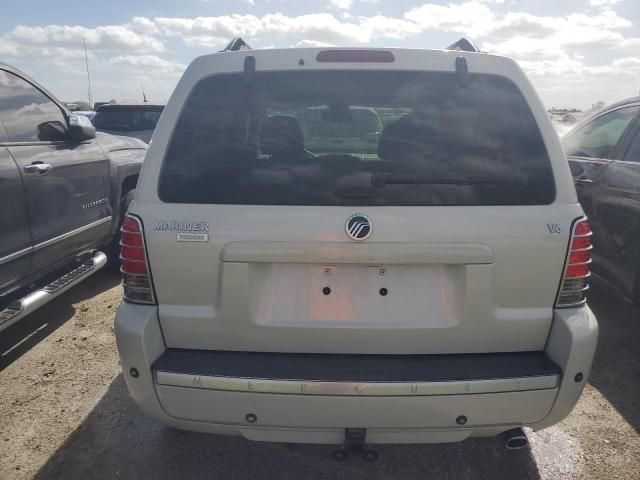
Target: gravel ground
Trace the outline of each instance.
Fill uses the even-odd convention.
[[[380,460],[370,465],[356,458],[341,464],[330,459],[331,447],[253,443],[243,439],[175,431],[159,426],[139,413],[131,401],[119,369],[113,334],[113,319],[120,300],[119,277],[107,272],[100,272],[0,335],[0,479],[171,479],[178,478],[371,479],[375,478],[434,479],[538,478],[544,479],[640,479],[640,315],[622,302],[596,289],[591,294],[590,303],[599,318],[601,331],[600,343],[590,382],[572,415],[559,425],[538,433],[529,432],[530,449],[506,452],[498,439],[470,439],[458,444],[410,446],[379,446]]]

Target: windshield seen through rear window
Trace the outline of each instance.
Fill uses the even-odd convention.
[[[156,108],[127,108],[117,109],[113,108],[101,110],[98,110],[93,119],[93,123],[98,130],[120,131],[121,132],[137,131],[154,130],[162,112],[162,107]]]
[[[471,75],[468,87],[461,88],[454,73],[387,71],[297,71],[293,72],[257,72],[251,81],[245,81],[241,74],[221,74],[202,79],[191,92],[172,135],[161,172],[159,194],[162,201],[178,203],[281,205],[522,205],[551,203],[556,195],[550,161],[537,125],[523,96],[513,83],[499,76]]]

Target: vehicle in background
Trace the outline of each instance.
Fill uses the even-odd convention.
[[[93,121],[95,126],[98,131],[137,138],[149,144],[153,133],[164,107],[163,105],[159,105],[147,103],[141,103],[117,102],[102,105],[97,108]]]
[[[93,125],[93,119],[95,115],[96,112],[94,111],[76,111],[75,114],[82,115],[88,118],[92,123]]]
[[[597,322],[585,301],[590,253],[590,234],[560,142],[534,89],[514,60],[468,51],[315,48],[230,51],[199,57],[186,69],[160,121],[145,162],[134,203],[123,224],[122,261],[124,300],[117,313],[115,331],[124,377],[133,398],[146,413],[173,427],[279,442],[337,443],[364,449],[366,443],[454,442],[473,436],[505,435],[508,448],[526,445],[522,425],[541,430],[560,421],[573,409],[587,381],[597,341]],[[360,140],[336,146],[336,138],[358,139],[380,129],[379,108],[389,120],[372,144]],[[363,124],[345,126],[361,115]]]
[[[314,154],[331,153],[347,153],[356,151],[362,154],[376,154],[378,139],[382,129],[382,123],[375,109],[355,106],[338,105],[328,106],[309,106],[297,115],[302,127],[306,148]]]
[[[4,329],[101,268],[107,262],[118,267],[119,227],[133,195],[147,146],[140,140],[97,133],[86,116],[72,113],[50,93],[25,74],[0,62],[0,330]]]
[[[574,177],[578,198],[590,221],[593,231],[593,273],[625,298],[635,303],[640,303],[640,97],[634,97],[613,104],[585,119],[561,139]]]

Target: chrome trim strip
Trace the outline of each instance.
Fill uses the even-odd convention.
[[[112,222],[112,217],[106,217],[99,220],[83,226],[68,232],[35,245],[33,248],[34,252],[40,250],[60,241],[67,239],[75,235],[79,234],[108,222]]]
[[[587,275],[577,276],[567,278],[563,279],[563,285],[562,285],[564,288],[564,282],[572,280],[586,279],[590,277],[591,276],[591,272],[590,271]],[[571,265],[573,265],[572,263]]]
[[[558,375],[550,375],[530,377],[495,379],[463,381],[424,382],[330,382],[311,380],[266,379],[207,376],[159,371],[155,371],[156,384],[167,386],[197,388],[207,390],[216,390],[258,393],[308,395],[357,396],[423,396],[492,393],[549,389],[558,387]]]
[[[631,165],[640,166],[640,163],[637,161],[621,160],[617,159],[615,160],[611,160],[617,163],[619,163],[627,165]]]
[[[395,242],[373,243],[298,241],[233,241],[224,245],[220,252],[220,261],[225,262],[254,263],[279,263],[350,264],[360,263],[374,265],[383,264],[493,264],[495,260],[494,252],[488,245],[477,243],[407,243]]]
[[[65,140],[53,141],[9,141],[1,142],[3,146],[9,147],[26,146],[41,146],[46,145],[44,146],[54,145],[52,146],[61,145],[66,145],[67,142]],[[81,143],[87,143],[86,142]]]
[[[0,258],[0,265],[16,259],[30,253],[35,249],[31,246],[19,251],[17,251],[4,257]]]
[[[555,308],[559,309],[568,308],[575,308],[584,306],[587,302],[586,298],[578,302],[562,304],[557,304]]]
[[[576,252],[580,252],[589,251],[593,250],[593,245],[590,246],[586,248],[580,249],[570,249],[570,251],[571,253]]]

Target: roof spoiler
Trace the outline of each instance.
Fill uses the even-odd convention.
[[[463,51],[468,52],[481,53],[481,50],[471,41],[465,38],[462,38],[445,48],[447,50]]]
[[[253,50],[241,37],[236,37],[231,40],[224,49],[219,52],[247,50]]]
[[[462,38],[445,48],[446,50],[450,50],[471,52],[480,53],[481,51],[473,42],[465,38]],[[244,41],[241,37],[236,37],[231,40],[221,52],[233,51],[248,50],[252,50],[251,46]]]

